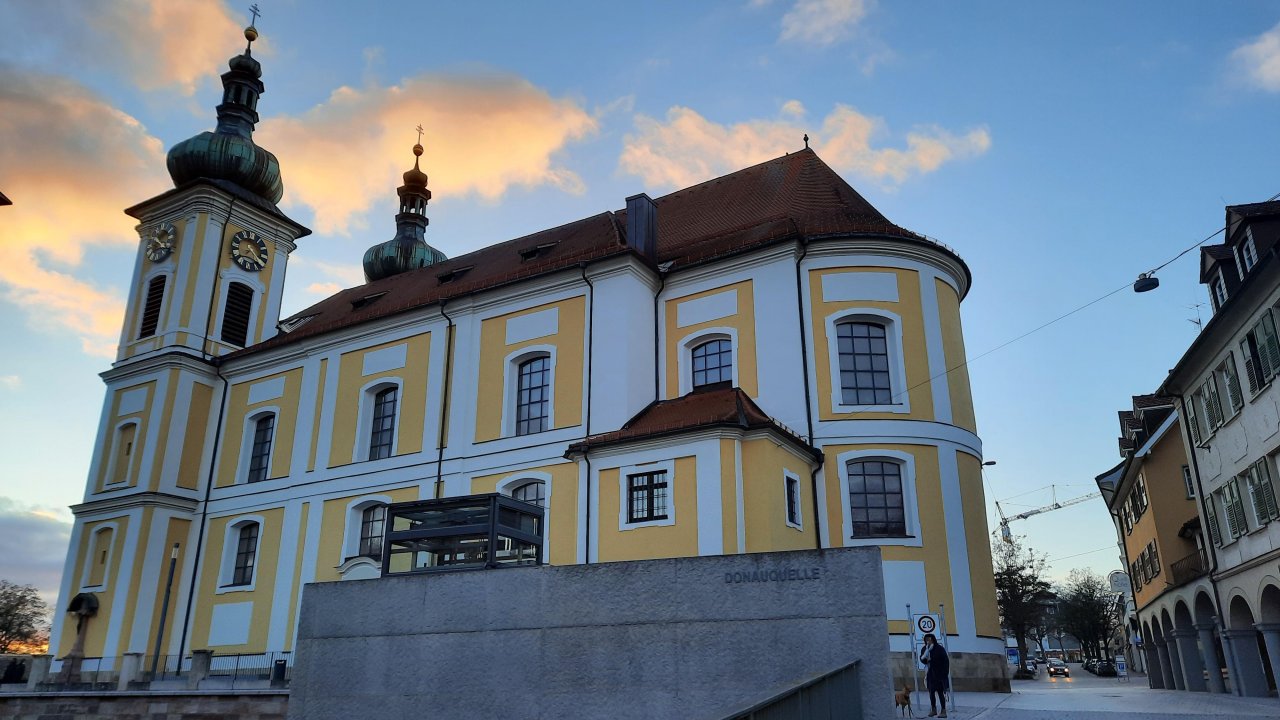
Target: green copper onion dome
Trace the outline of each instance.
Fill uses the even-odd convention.
[[[371,282],[408,271],[429,266],[447,260],[445,254],[425,242],[425,230],[429,222],[425,214],[431,193],[427,186],[428,176],[420,170],[418,158],[423,154],[422,144],[416,144],[413,149],[415,157],[415,167],[403,174],[404,183],[397,191],[400,198],[400,210],[396,216],[397,234],[391,240],[371,247],[364,253],[363,264],[366,280]]]
[[[278,203],[284,192],[278,160],[273,154],[253,143],[252,134],[259,117],[256,111],[257,100],[264,91],[261,75],[261,64],[251,56],[251,44],[258,36],[256,29],[251,26],[244,31],[249,44],[243,54],[233,57],[229,62],[230,70],[221,76],[224,89],[223,102],[216,107],[218,122],[214,132],[203,132],[174,146],[168,153],[167,168],[176,187],[199,178],[219,179],[229,181],[273,203]]]

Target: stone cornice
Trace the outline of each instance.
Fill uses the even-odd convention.
[[[90,500],[70,507],[71,511],[77,516],[122,511],[145,507],[171,509],[183,512],[194,513],[200,503],[196,499],[165,493],[144,491]]]

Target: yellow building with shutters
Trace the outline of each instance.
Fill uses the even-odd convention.
[[[231,60],[217,129],[177,144],[167,158],[175,188],[126,211],[138,220],[139,247],[117,362],[103,376],[107,391],[83,504],[79,504],[59,602],[92,592],[101,604],[83,642],[86,656],[115,658],[126,652],[186,656],[193,650],[253,654],[291,651],[305,584],[377,577],[387,503],[499,491],[545,507],[544,563],[562,564],[869,545],[881,547],[891,647],[904,665],[910,646],[906,608],[944,612],[958,687],[1006,688],[980,470],[982,456],[967,373],[959,307],[972,278],[956,251],[891,223],[808,148],[654,199],[640,193],[612,210],[450,259],[425,243],[428,180],[416,161],[401,185],[396,237],[364,255],[367,281],[282,320],[279,309],[287,261],[308,231],[276,208],[283,186],[276,158],[251,142],[262,71],[248,50]],[[74,616],[56,619],[50,651],[63,658],[75,644]],[[174,548],[177,557],[168,608],[162,608]]]

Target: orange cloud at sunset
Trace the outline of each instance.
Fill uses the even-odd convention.
[[[663,121],[641,115],[636,118],[637,132],[627,136],[620,160],[621,170],[637,175],[653,186],[685,187],[804,147],[802,139],[808,127],[812,146],[834,169],[859,175],[887,184],[899,184],[912,176],[932,172],[948,161],[979,155],[988,151],[991,141],[987,129],[979,128],[957,135],[938,127],[919,128],[906,134],[906,148],[873,147],[872,140],[884,131],[882,120],[862,114],[850,106],[839,105],[816,127],[804,121],[804,107],[794,100],[782,105],[783,120],[751,120],[726,126],[709,120],[687,107],[672,107]]]
[[[130,246],[137,242],[132,220],[123,214],[122,209],[166,189],[163,147],[139,122],[72,81],[0,66],[5,82],[0,84],[0,137],[22,141],[0,143],[0,189],[15,203],[0,209],[0,248],[6,260],[0,264],[0,295],[28,311],[32,324],[76,333],[86,353],[113,358],[124,307],[122,290],[99,287],[78,277],[86,247],[93,245]]]
[[[254,138],[277,155],[284,170],[285,206],[306,205],[314,210],[316,231],[346,233],[362,224],[361,214],[377,200],[393,198],[402,173],[411,167],[416,125],[424,126],[422,169],[431,177],[430,188],[438,195],[474,194],[494,200],[512,186],[551,185],[572,193],[582,192],[582,180],[574,173],[553,163],[552,156],[569,142],[596,132],[597,120],[572,100],[554,98],[523,79],[507,74],[467,75],[420,74],[394,86],[340,87],[323,103],[299,116],[265,118]]]

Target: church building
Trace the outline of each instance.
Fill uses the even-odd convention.
[[[389,503],[497,492],[545,508],[540,562],[558,565],[854,546],[881,548],[891,649],[904,676],[911,646],[907,611],[944,613],[955,682],[960,689],[1007,689],[981,477],[982,453],[965,362],[960,306],[973,278],[956,251],[887,220],[808,147],[654,199],[640,192],[617,208],[450,258],[427,243],[428,181],[419,144],[400,188],[395,236],[364,253],[365,282],[282,319],[281,300],[290,254],[306,250],[308,229],[281,212],[282,170],[275,156],[252,139],[264,82],[250,46],[230,60],[215,129],[180,142],[167,155],[174,188],[124,211],[138,221],[139,244],[117,359],[102,375],[107,388],[83,501],[78,505],[49,652],[62,659],[76,642],[76,616],[60,612],[81,592],[95,595],[98,609],[83,638],[85,656],[111,659],[127,654],[260,654],[292,651],[305,584],[379,577]]]

